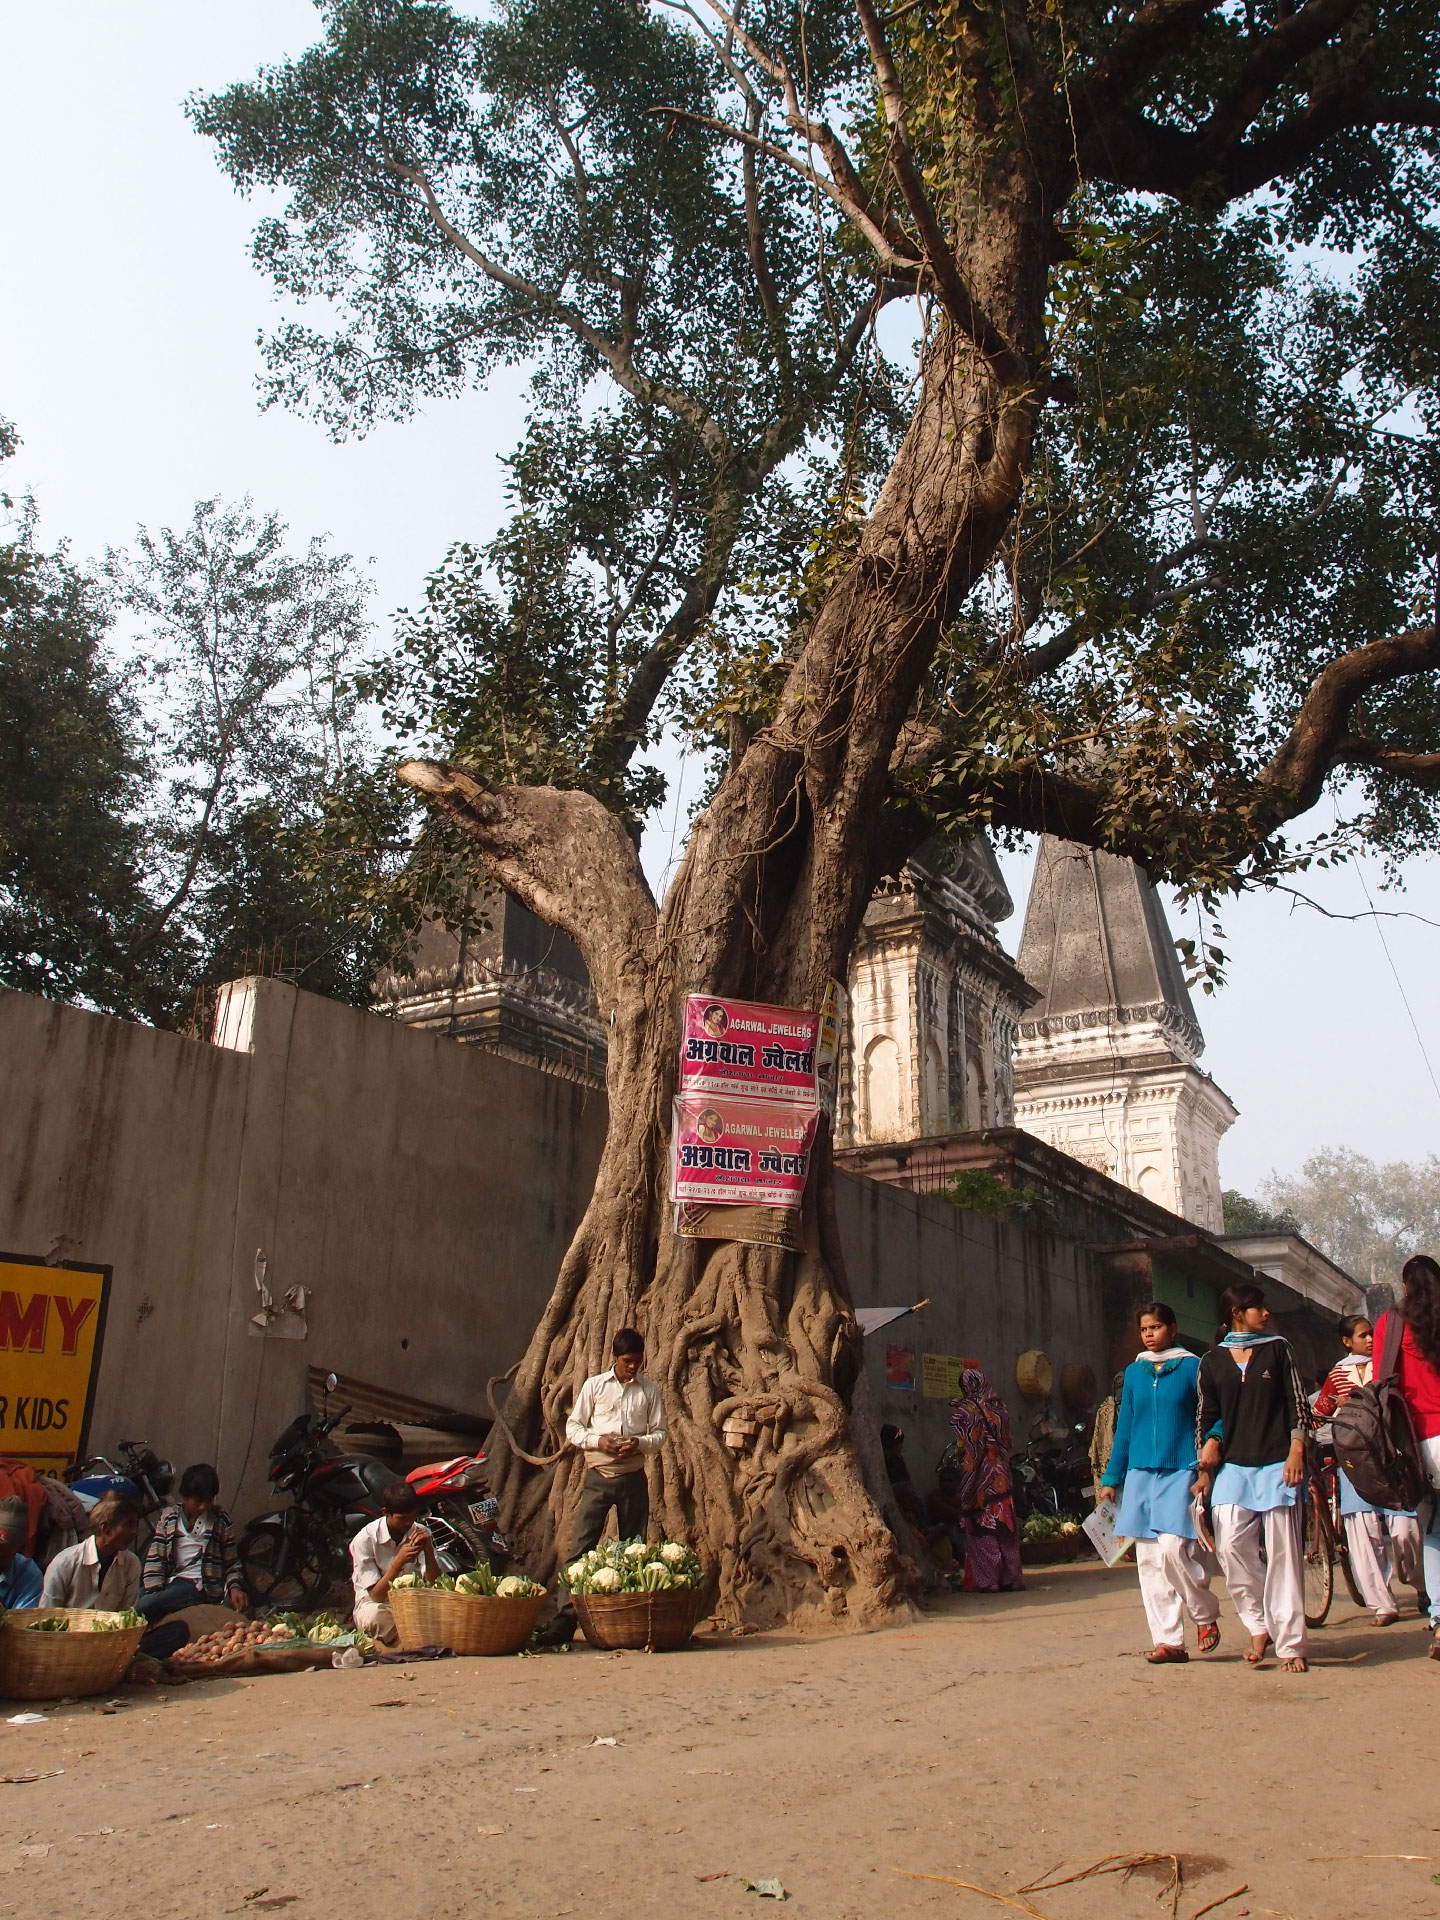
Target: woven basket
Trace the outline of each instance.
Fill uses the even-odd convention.
[[[676,1650],[689,1642],[699,1621],[710,1611],[710,1601],[704,1587],[695,1589],[573,1596],[573,1604],[588,1643],[601,1650]]]
[[[545,1598],[544,1590],[529,1597],[483,1597],[423,1588],[391,1590],[388,1599],[403,1650],[412,1651],[425,1646],[442,1645],[461,1655],[498,1656],[517,1654],[529,1640]]]
[[[1023,1564],[1034,1565],[1058,1564],[1073,1561],[1078,1558],[1084,1543],[1084,1535],[1052,1536],[1040,1539],[1021,1541],[1021,1558]]]
[[[41,1608],[12,1612],[0,1626],[0,1696],[16,1699],[56,1699],[66,1696],[85,1697],[110,1690],[123,1678],[137,1652],[144,1625],[103,1632],[89,1630],[101,1612],[88,1609]],[[70,1632],[45,1633],[28,1630],[39,1620],[64,1616],[70,1620]]]

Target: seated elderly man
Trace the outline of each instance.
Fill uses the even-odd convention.
[[[42,1577],[40,1569],[22,1551],[28,1539],[30,1522],[28,1505],[22,1498],[8,1498],[0,1502],[0,1608],[11,1610],[37,1607],[41,1603]]]
[[[392,1646],[399,1639],[388,1599],[391,1581],[422,1562],[425,1579],[436,1580],[439,1570],[428,1530],[415,1522],[420,1503],[413,1489],[405,1481],[397,1481],[384,1492],[382,1517],[361,1529],[350,1542],[354,1596],[353,1617],[356,1628]]]
[[[141,1511],[134,1501],[113,1491],[99,1499],[90,1516],[91,1533],[85,1540],[57,1554],[45,1571],[42,1604],[46,1607],[80,1608],[119,1611],[134,1608],[140,1592],[141,1564],[133,1550]],[[173,1620],[149,1629],[140,1642],[140,1652],[155,1660],[166,1659],[190,1638],[184,1620]]]

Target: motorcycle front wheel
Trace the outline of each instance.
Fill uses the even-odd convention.
[[[238,1544],[238,1556],[252,1606],[257,1608],[300,1609],[315,1605],[328,1587],[327,1558],[307,1528],[288,1528],[272,1521],[248,1526]]]

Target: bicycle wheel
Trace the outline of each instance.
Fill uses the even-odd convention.
[[[315,1604],[328,1585],[328,1570],[324,1557],[308,1530],[290,1529],[271,1523],[257,1523],[248,1528],[238,1544],[238,1555],[251,1602],[255,1607],[302,1608]]]
[[[1303,1512],[1304,1578],[1305,1617],[1308,1627],[1317,1628],[1323,1625],[1329,1614],[1334,1592],[1334,1542],[1328,1515],[1317,1486],[1313,1481],[1308,1485]]]

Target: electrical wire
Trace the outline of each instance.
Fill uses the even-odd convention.
[[[1355,859],[1355,870],[1372,916],[1377,933],[1414,1034],[1417,1046],[1438,1100],[1440,1100],[1440,1084],[1395,962],[1382,924],[1375,911],[1360,859]]]

